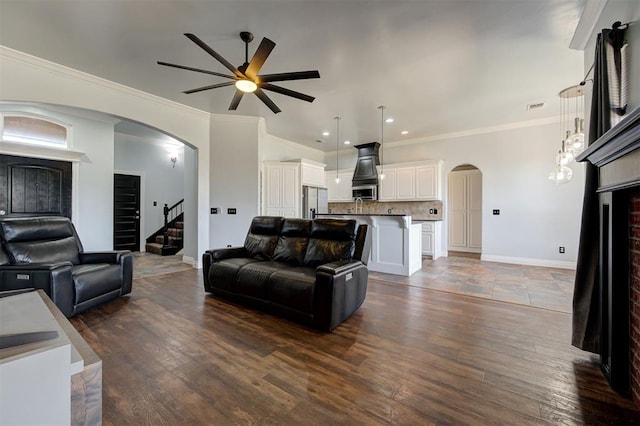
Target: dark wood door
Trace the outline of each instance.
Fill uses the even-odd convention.
[[[140,251],[140,177],[132,175],[114,174],[114,250],[123,250]]]
[[[0,215],[12,215],[16,216],[33,215],[61,215],[71,218],[72,193],[72,166],[70,162],[4,155],[0,155]]]

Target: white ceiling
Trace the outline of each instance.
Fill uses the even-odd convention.
[[[385,142],[433,136],[559,115],[559,91],[582,80],[583,54],[568,47],[587,0],[367,0],[263,0],[257,1],[147,0],[0,0],[0,44],[5,46],[209,112],[264,116],[268,133],[326,151],[336,149],[335,115],[342,116],[340,138],[356,143],[380,140],[380,105],[386,105],[386,115],[395,117],[395,123],[385,125]],[[194,33],[237,67],[244,61],[244,46],[237,33],[250,30],[256,38],[250,46],[250,57],[264,36],[278,44],[261,70],[261,74],[319,69],[321,79],[283,82],[279,85],[317,97],[312,104],[267,91],[282,112],[275,115],[254,96],[245,96],[236,112],[227,110],[235,89],[228,87],[187,95],[181,91],[227,80],[221,78],[157,65],[158,60],[227,73],[227,69],[186,38],[183,33]],[[545,108],[527,111],[527,103],[545,102]],[[320,135],[325,129],[332,133],[327,138]],[[401,136],[400,130],[407,130],[409,135]]]

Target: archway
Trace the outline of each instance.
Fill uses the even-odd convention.
[[[462,164],[452,169],[448,176],[447,213],[448,255],[453,256],[458,255],[475,257],[479,258],[482,251],[482,172],[472,164]]]

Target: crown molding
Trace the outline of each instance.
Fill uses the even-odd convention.
[[[584,10],[576,28],[572,39],[569,46],[571,49],[580,50],[584,50],[589,41],[597,23],[604,9],[608,2],[608,0],[587,0]]]
[[[203,118],[209,118],[211,114],[207,112],[136,89],[90,74],[59,64],[19,51],[0,45],[0,58],[18,62],[69,78],[76,79],[130,96],[135,97],[148,102],[153,102],[168,108],[179,110],[185,113],[201,116]]]

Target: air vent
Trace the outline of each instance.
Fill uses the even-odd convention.
[[[540,103],[530,104],[527,105],[527,110],[539,109],[545,106],[543,102]]]

